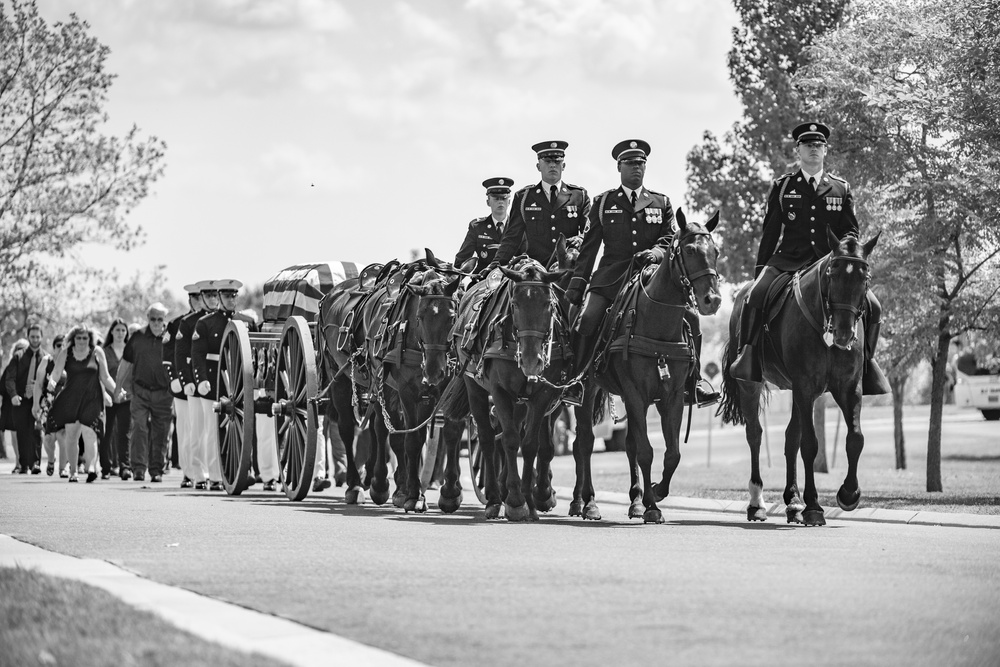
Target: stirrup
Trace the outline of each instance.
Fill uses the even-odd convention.
[[[582,406],[584,389],[582,382],[579,380],[567,386],[563,391],[561,398],[562,401],[569,406],[578,407]]]

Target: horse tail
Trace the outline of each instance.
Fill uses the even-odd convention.
[[[465,419],[471,412],[470,404],[464,382],[463,376],[454,376],[446,386],[443,392],[443,397],[439,406],[439,412],[447,419],[451,421],[456,421]]]
[[[740,400],[740,388],[738,380],[731,376],[730,367],[736,356],[736,339],[732,338],[726,343],[722,364],[722,376],[723,380],[722,393],[722,401],[716,413],[717,417],[721,415],[724,422],[734,425],[742,425],[746,423]]]
[[[592,424],[600,424],[605,417],[607,404],[608,404],[609,393],[603,388],[598,387],[595,397],[592,418]]]

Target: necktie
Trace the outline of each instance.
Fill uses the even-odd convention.
[[[812,189],[813,193],[814,195],[816,191],[816,180],[814,176],[809,178],[809,184]]]
[[[31,356],[29,364],[28,375],[25,387],[26,389],[26,394],[31,395],[35,379],[37,360],[37,351],[30,351]]]
[[[552,185],[551,187],[550,185],[550,202],[554,207],[556,200],[556,186]]]
[[[633,190],[631,194],[630,201],[633,208],[634,209],[636,204],[637,198],[636,191]]]

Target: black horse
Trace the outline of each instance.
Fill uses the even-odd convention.
[[[814,401],[829,390],[843,413],[847,427],[848,473],[837,494],[838,505],[847,512],[857,508],[861,496],[856,469],[864,443],[860,422],[862,399],[861,379],[864,363],[863,335],[859,335],[860,317],[870,281],[869,256],[878,241],[878,235],[863,244],[851,235],[839,241],[828,231],[831,253],[801,273],[797,273],[769,316],[761,340],[763,379],[782,389],[792,389],[793,407],[785,438],[786,478],[784,497],[788,522],[814,526],[825,525],[824,512],[818,501],[813,469],[818,443],[812,418]],[[748,520],[767,520],[758,458],[762,433],[758,412],[764,384],[734,379],[729,370],[737,352],[738,328],[749,285],[739,292],[730,321],[730,339],[723,361],[724,394],[720,412],[727,423],[744,424],[751,455],[750,501],[747,511]],[[800,497],[796,479],[799,448],[805,468],[805,504]]]
[[[702,315],[714,315],[721,304],[716,267],[718,251],[711,234],[720,220],[717,212],[705,225],[688,222],[682,210],[677,209],[676,216],[679,227],[666,261],[647,268],[626,284],[612,305],[609,322],[597,349],[606,351],[597,355],[592,377],[598,387],[622,397],[628,418],[626,449],[630,471],[630,518],[642,517],[645,523],[660,523],[664,520],[656,503],[668,495],[670,481],[680,459],[680,435],[686,378],[697,369],[693,340],[684,323],[684,310],[693,304]],[[573,448],[577,466],[577,478],[571,514],[579,513],[586,519],[601,518],[593,496],[590,460],[593,448],[592,418],[597,418],[593,405],[597,391],[589,385],[584,394],[584,404],[576,411],[578,436]],[[647,410],[654,402],[659,413],[666,446],[661,480],[653,485],[651,474],[653,451],[647,432]]]

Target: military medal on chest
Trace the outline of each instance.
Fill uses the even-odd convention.
[[[578,217],[578,207],[575,205],[566,205],[567,215],[568,218],[574,218]]]
[[[826,197],[826,209],[829,210],[838,211],[842,210],[842,203],[843,199],[840,197]]]
[[[663,211],[659,208],[648,208],[644,210],[647,224],[653,224],[660,225],[663,221]]]

